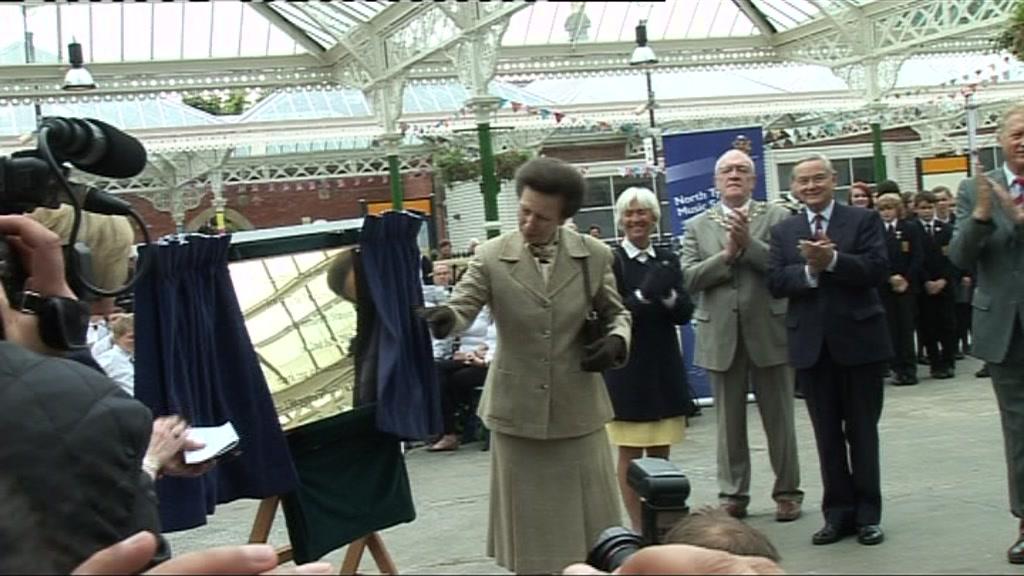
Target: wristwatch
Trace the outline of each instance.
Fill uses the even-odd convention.
[[[86,337],[90,315],[90,310],[87,304],[75,299],[58,296],[44,296],[32,290],[23,290],[17,308],[22,312],[38,316],[40,337],[45,344],[52,348],[65,351],[82,349],[87,346]]]

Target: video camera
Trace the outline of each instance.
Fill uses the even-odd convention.
[[[66,162],[83,171],[111,178],[128,178],[137,175],[146,167],[147,152],[138,140],[99,120],[47,117],[40,120],[36,149],[16,152],[9,157],[0,157],[0,214],[27,213],[39,207],[58,208],[63,202],[74,206],[74,219],[65,253],[66,274],[68,282],[80,297],[86,298],[86,292],[101,296],[115,296],[130,290],[143,270],[138,270],[133,278],[118,290],[105,290],[93,285],[88,279],[88,248],[77,242],[83,210],[101,214],[128,216],[135,220],[149,243],[147,226],[129,203],[97,189],[69,182]],[[0,238],[0,281],[12,306],[40,316],[40,332],[44,342],[52,347],[64,350],[83,347],[88,317],[88,307],[77,301],[42,295],[25,289],[26,274],[16,252],[4,239]]]
[[[627,528],[616,526],[604,530],[587,556],[587,563],[595,568],[609,573],[615,570],[631,555],[644,546],[664,543],[666,535],[681,518],[690,512],[686,502],[690,494],[690,483],[681,470],[666,459],[645,457],[633,460],[627,471],[628,486],[640,497],[642,533],[638,534]]]

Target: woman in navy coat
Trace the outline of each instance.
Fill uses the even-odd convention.
[[[604,375],[615,413],[614,421],[607,425],[611,441],[618,446],[618,478],[622,495],[634,529],[640,530],[640,501],[628,485],[626,475],[630,462],[643,456],[669,458],[670,445],[683,439],[686,416],[693,413],[694,405],[690,396],[676,327],[689,321],[694,306],[683,288],[683,278],[678,259],[672,252],[652,246],[650,236],[660,218],[660,209],[656,194],[645,188],[633,187],[622,192],[616,203],[616,218],[625,238],[615,250],[614,272],[622,300],[632,315],[632,351],[627,365],[619,369],[606,371]]]

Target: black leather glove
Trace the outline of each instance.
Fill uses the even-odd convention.
[[[600,372],[612,368],[625,362],[627,354],[626,344],[623,338],[617,335],[608,335],[584,348],[584,357],[581,363],[581,369],[590,372]]]
[[[441,339],[447,337],[451,332],[454,327],[456,318],[454,312],[447,306],[436,306],[434,307],[420,307],[415,309],[416,314],[421,318],[427,321],[431,334],[437,339]]]
[[[643,280],[639,288],[642,295],[648,300],[654,300],[668,297],[672,289],[682,280],[682,274],[679,266],[667,261],[658,261],[651,266]]]

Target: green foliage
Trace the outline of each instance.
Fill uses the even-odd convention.
[[[1012,14],[1008,21],[1007,26],[995,39],[995,44],[998,49],[1005,50],[1011,53],[1019,60],[1024,60],[1024,1],[1018,0],[1015,4]]]
[[[453,146],[447,146],[435,152],[433,156],[433,165],[439,172],[442,181],[446,186],[458,182],[476,180],[480,179],[480,168],[478,160],[469,158],[463,149]]]
[[[516,170],[523,164],[529,160],[532,156],[528,151],[513,149],[500,153],[495,156],[496,173],[499,180],[510,180],[514,179]]]
[[[453,146],[445,146],[434,153],[433,164],[444,184],[449,185],[457,182],[478,180],[482,177],[479,159],[469,157],[464,149]],[[508,150],[495,155],[495,165],[496,175],[499,180],[513,180],[516,169],[532,157],[531,153],[521,150]]]
[[[225,94],[211,93],[202,93],[185,96],[181,99],[185,104],[214,115],[235,115],[240,114],[244,111],[248,104],[245,91],[241,89],[235,89]]]

